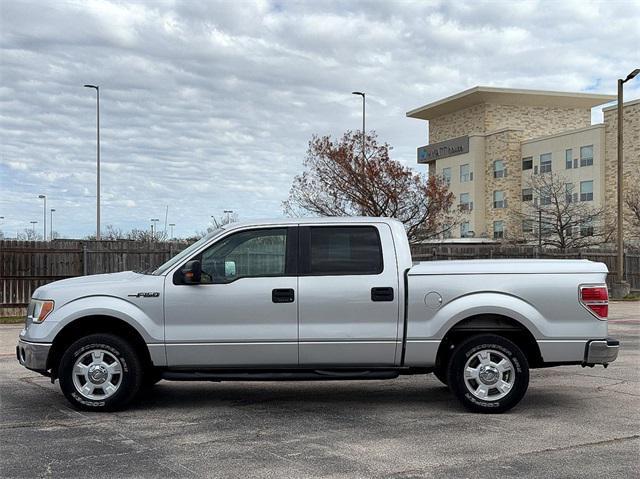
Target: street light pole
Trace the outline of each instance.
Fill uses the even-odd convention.
[[[174,231],[175,223],[170,223],[169,226],[170,227],[171,239],[175,238],[174,237]]]
[[[152,218],[150,221],[151,221],[151,239],[153,242],[154,238],[154,224],[158,222],[160,220],[156,218]]]
[[[46,195],[44,195],[41,194],[37,197],[44,200],[43,207],[43,241],[47,241],[46,228],[46,214],[47,210],[46,205]]]
[[[624,187],[623,178],[624,174],[623,165],[623,84],[632,79],[640,73],[640,69],[635,69],[624,79],[618,79],[617,118],[617,187],[618,185],[617,205],[617,282],[627,294],[626,285],[623,285],[624,281],[624,235],[623,221]]]
[[[30,221],[30,222],[32,225],[32,230],[34,237],[35,238],[35,225],[39,222],[37,221]],[[35,240],[34,238],[34,242]]]
[[[49,225],[50,231],[50,240],[53,241],[53,212],[57,211],[53,208],[51,208],[50,211],[50,227]]]
[[[229,224],[230,222],[230,214],[233,213],[233,210],[224,210],[223,212],[227,215],[226,218],[226,223]]]
[[[87,84],[83,86],[87,88],[92,88],[96,90],[96,97],[97,105],[96,103],[97,127],[97,195],[96,218],[96,240],[100,240],[100,118],[99,95],[99,86]]]
[[[366,132],[365,125],[365,93],[363,92],[355,91],[351,94],[362,96],[362,152],[363,160],[366,160],[365,151]]]

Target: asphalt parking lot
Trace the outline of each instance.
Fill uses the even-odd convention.
[[[0,477],[257,477],[274,478],[297,477],[404,477],[640,477],[640,303],[612,303],[610,333],[623,341],[619,360],[608,368],[585,369],[575,366],[532,371],[530,389],[520,405],[504,415],[478,415],[465,412],[434,376],[411,376],[389,381],[222,383],[159,383],[150,395],[122,413],[79,413],[69,407],[56,384],[19,366],[13,353],[20,325],[0,325]]]

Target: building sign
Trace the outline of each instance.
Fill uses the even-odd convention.
[[[469,136],[464,136],[420,147],[417,149],[418,163],[420,164],[427,163],[439,159],[457,155],[464,154],[469,152]]]

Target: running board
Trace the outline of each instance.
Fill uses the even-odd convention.
[[[275,370],[267,371],[190,371],[166,370],[161,373],[161,378],[166,380],[189,381],[285,381],[308,380],[380,380],[397,378],[400,374],[398,370],[387,370],[377,371],[373,370],[345,371],[329,370],[279,371]]]

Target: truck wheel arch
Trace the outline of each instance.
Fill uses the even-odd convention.
[[[436,357],[436,368],[446,367],[449,355],[455,345],[473,335],[485,333],[490,333],[502,336],[512,341],[520,347],[526,356],[531,368],[542,366],[543,361],[538,344],[534,336],[528,328],[515,319],[504,315],[492,313],[488,314],[478,314],[470,316],[459,321],[447,330],[439,346]]]
[[[92,315],[78,318],[66,325],[59,331],[54,340],[47,359],[47,369],[51,369],[52,373],[52,380],[57,377],[57,369],[61,358],[65,351],[74,341],[83,336],[95,333],[111,333],[119,336],[131,343],[135,350],[140,355],[140,359],[145,367],[153,365],[148,348],[141,334],[132,326],[124,320],[112,316],[102,315]]]

